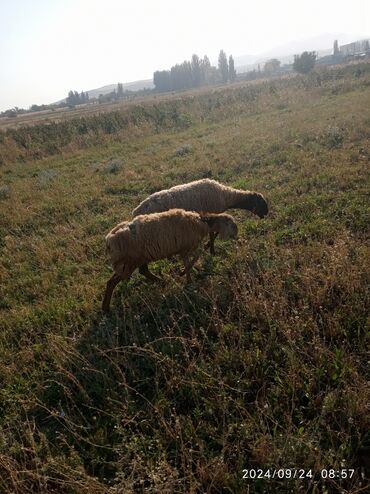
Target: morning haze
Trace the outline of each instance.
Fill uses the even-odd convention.
[[[279,55],[279,47],[295,40],[307,39],[299,47],[309,50],[330,48],[332,41],[321,46],[310,46],[310,40],[329,32],[328,41],[335,35],[341,44],[368,36],[368,20],[370,16],[370,3],[359,0],[353,1],[350,8],[344,8],[341,2],[329,1],[296,2],[291,0],[252,3],[234,0],[223,3],[189,1],[180,8],[175,2],[167,1],[152,2],[148,0],[129,3],[113,0],[102,2],[95,0],[58,0],[51,2],[44,0],[2,2],[0,16],[0,38],[2,63],[0,111],[16,106],[27,108],[33,104],[51,103],[64,97],[70,89],[84,91],[115,83],[151,79],[154,71],[164,69],[189,58],[194,53],[208,56],[212,62],[216,61],[220,49],[233,54],[238,64],[238,56],[252,63],[267,52]]]

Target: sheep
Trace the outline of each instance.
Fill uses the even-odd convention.
[[[188,211],[195,211],[199,213],[222,213],[229,209],[245,209],[257,214],[261,219],[268,214],[268,205],[262,194],[252,191],[244,191],[226,186],[214,180],[208,179],[202,179],[185,184],[180,185],[154,193],[148,197],[135,208],[132,213],[134,217],[141,214],[146,214],[164,211],[174,208],[181,208]],[[214,254],[214,241],[218,232],[211,232],[208,245],[213,256]]]
[[[191,281],[190,271],[199,257],[199,247],[202,241],[211,231],[219,233],[222,239],[237,238],[237,226],[232,216],[225,214],[211,214],[203,215],[178,209],[173,209],[165,212],[137,216],[134,220],[122,222],[112,229],[105,238],[107,251],[113,267],[114,273],[107,283],[102,308],[103,312],[108,312],[113,291],[119,282],[130,278],[135,269],[139,268],[139,272],[152,281],[160,280],[148,270],[148,263],[154,261],[171,257],[178,254],[184,263],[184,270],[182,274],[186,274],[187,282]]]

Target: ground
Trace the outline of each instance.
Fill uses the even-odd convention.
[[[188,493],[359,492],[369,485],[370,438],[369,429],[369,349],[368,318],[369,254],[370,64],[359,64],[297,77],[231,86],[149,100],[115,111],[2,132],[0,140],[0,491],[19,493],[44,492],[81,493]],[[150,285],[138,274],[115,291],[109,316],[100,313],[101,300],[111,269],[104,251],[104,235],[118,222],[130,217],[132,209],[151,192],[204,177],[213,178],[231,186],[261,192],[269,201],[270,213],[263,221],[243,210],[231,211],[240,226],[239,241],[216,242],[216,257],[204,253],[191,284],[185,285],[175,262],[163,261],[153,264],[153,272],[162,274],[164,284]],[[290,469],[283,477],[294,476],[294,469],[302,469],[304,479],[267,478],[279,469]],[[261,469],[258,479],[243,479],[243,470]],[[329,467],[346,479],[322,479]]]

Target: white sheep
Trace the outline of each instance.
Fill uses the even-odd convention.
[[[268,214],[268,205],[262,194],[252,191],[245,191],[226,186],[214,180],[208,179],[202,179],[200,180],[176,186],[152,194],[139,204],[139,206],[133,210],[133,216],[164,211],[174,208],[180,208],[189,211],[195,211],[199,213],[222,213],[229,209],[245,209],[257,214],[261,219]],[[211,232],[209,245],[212,254],[214,254],[214,240],[218,232]]]
[[[202,241],[211,231],[219,233],[222,239],[237,238],[237,226],[232,216],[225,214],[213,214],[201,215],[197,213],[177,209],[173,209],[165,212],[137,216],[133,221],[120,223],[106,236],[106,247],[112,263],[114,273],[107,283],[102,308],[103,312],[108,312],[111,298],[114,289],[119,282],[128,279],[137,268],[147,278],[154,281],[160,280],[148,270],[148,263],[154,261],[171,257],[178,254],[183,262],[187,281],[191,280],[190,271],[200,255],[199,247]]]

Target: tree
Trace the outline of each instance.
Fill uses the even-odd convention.
[[[13,118],[17,117],[18,112],[18,108],[16,107],[14,107],[14,108],[6,110],[7,111],[2,112],[2,116],[3,115],[9,118]]]
[[[193,84],[196,88],[200,86],[202,81],[201,72],[200,60],[198,56],[199,55],[194,54],[192,55],[191,66],[192,76],[193,80]]]
[[[81,91],[80,95],[77,91],[71,91],[70,90],[66,99],[66,104],[69,106],[73,106],[81,104],[86,103],[89,101],[89,97],[88,92]]]
[[[153,82],[157,91],[169,91],[172,89],[171,84],[171,75],[170,71],[164,70],[160,71],[158,71],[154,72],[153,78]]]
[[[118,98],[123,98],[124,94],[123,88],[123,84],[122,83],[118,83],[117,86],[117,94]]]
[[[78,93],[71,90],[70,90],[66,99],[66,101],[67,105],[71,106],[75,106],[79,101]],[[77,93],[77,98],[76,96]]]
[[[83,103],[88,103],[89,101],[89,96],[87,91],[85,92],[82,91],[80,95],[80,101]]]
[[[229,65],[228,70],[229,80],[232,82],[234,82],[236,78],[236,73],[233,56],[231,54],[229,57]]]
[[[276,59],[271,59],[267,61],[266,62],[264,68],[264,72],[269,75],[271,75],[276,72],[277,72],[280,67],[280,62],[279,60],[275,58]]]
[[[211,81],[211,64],[207,55],[205,55],[203,59],[200,60],[201,80],[201,84],[209,84]]]
[[[316,52],[309,52],[305,51],[300,55],[294,55],[294,58],[293,69],[297,72],[304,74],[306,74],[312,70],[315,64],[316,58],[317,57]]]
[[[338,42],[336,39],[334,42],[333,49],[333,53],[334,57],[337,57],[338,56],[340,52],[339,51]]]
[[[206,55],[201,59],[193,53],[191,61],[184,61],[183,63],[172,66],[170,70],[155,71],[153,75],[153,80],[156,91],[171,91],[182,90],[201,86],[207,84],[214,84],[220,82],[221,78],[221,72],[215,67],[211,66],[209,59]],[[226,54],[221,50],[222,54],[221,59],[221,66],[223,69],[224,82],[227,82],[229,72]]]
[[[222,49],[219,54],[218,61],[218,67],[221,77],[223,83],[227,83],[229,75],[229,70],[227,58],[225,53]]]

